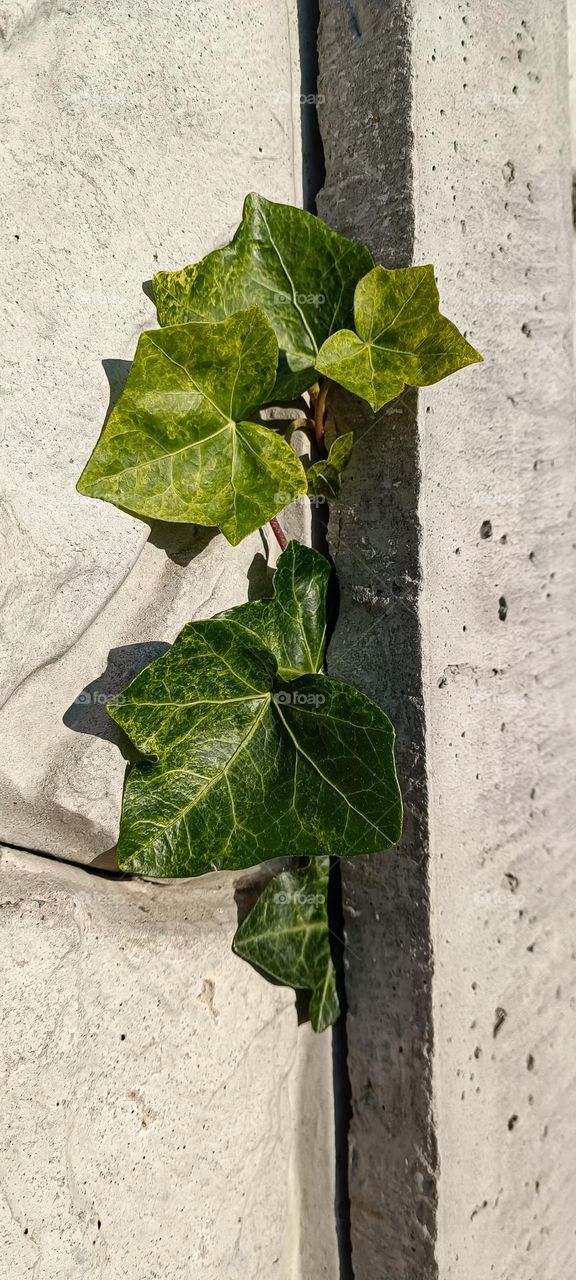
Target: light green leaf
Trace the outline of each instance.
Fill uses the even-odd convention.
[[[281,855],[350,855],[376,852],[392,846],[399,838],[402,820],[401,802],[394,766],[392,725],[376,704],[347,685],[313,673],[290,681],[278,672],[276,657],[232,619],[215,619],[188,624],[170,649],[147,668],[107,708],[145,759],[127,771],[118,850],[119,865],[126,870],[156,876],[189,876],[220,868],[238,869]],[[285,627],[297,635],[281,649],[291,663],[298,654],[302,634],[318,639],[316,627],[302,621],[301,605],[285,612]],[[264,616],[262,629],[276,645],[275,625]],[[322,595],[322,583],[316,582],[315,591]]]
[[[353,297],[355,285],[374,263],[367,248],[334,232],[313,215],[298,208],[270,201],[252,192],[245,199],[242,222],[230,244],[207,255],[202,261],[175,272],[161,271],[154,276],[153,291],[160,325],[219,320],[255,303],[265,310],[279,342],[280,358],[274,399],[294,399],[316,381],[315,365],[318,348],[331,333],[353,323]]]
[[[247,643],[265,644],[277,660],[279,676],[289,680],[304,674],[318,672],[322,666],[324,654],[326,593],[331,570],[328,560],[318,552],[291,540],[278,561],[273,581],[274,594],[271,599],[244,604],[218,615],[218,619],[225,619],[240,629]]]
[[[336,976],[330,948],[327,908],[329,858],[313,858],[306,868],[281,873],[268,884],[255,905],[236,933],[232,949],[242,958],[288,986],[311,989],[310,1018],[313,1029],[319,1033],[338,1020],[340,1012],[336,984]]]
[[[161,520],[219,526],[230,542],[234,545],[307,489],[303,466],[286,441],[269,428],[244,420],[268,398],[274,383],[278,351],[275,335],[262,311],[254,306],[218,324],[189,324],[142,333],[124,392],[112,412],[76,488],[87,496],[103,499],[143,516]]]
[[[452,322],[439,313],[439,297],[432,265],[387,270],[379,266],[370,271],[357,285],[354,298],[355,333],[346,328],[326,339],[316,360],[319,371],[365,400],[376,410],[401,393],[405,385],[427,386],[468,365],[483,360]]]
[[[337,437],[330,447],[328,457],[313,464],[306,472],[309,496],[314,497],[320,496],[329,499],[335,498],[339,495],[342,481],[342,474],[347,465],[351,455],[354,441],[353,431]]]

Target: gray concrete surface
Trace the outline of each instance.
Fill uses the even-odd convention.
[[[434,261],[444,306],[485,355],[486,363],[366,420],[341,503],[332,512],[330,539],[342,590],[340,619],[329,654],[329,671],[358,681],[398,722],[400,772],[409,810],[405,839],[398,854],[345,865],[349,1063],[353,1110],[350,1139],[352,1257],[355,1280],[555,1280],[576,1272],[576,1239],[571,1207],[576,1179],[574,1111],[575,1063],[574,789],[575,591],[573,504],[576,463],[573,404],[570,179],[565,6],[497,0],[483,6],[356,2],[321,2],[320,62],[327,177],[319,211],[340,229],[365,239],[384,265]],[[343,426],[358,410],[340,398],[334,414]]]
[[[114,844],[124,764],[102,713],[102,702],[189,619],[241,600],[263,569],[257,536],[233,552],[220,538],[177,528],[148,530],[130,517],[75,495],[74,482],[102,421],[109,393],[101,360],[116,384],[154,310],[139,286],[160,265],[177,265],[224,241],[236,223],[246,188],[298,203],[301,198],[296,4],[177,4],[4,1],[0,6],[4,170],[9,182],[3,222],[3,489],[0,523],[3,682],[0,840],[52,854],[64,863],[5,847],[0,862],[3,1122],[0,1239],[10,1277],[95,1277],[336,1280],[330,1040],[297,1028],[292,995],[266,983],[229,953],[236,917],[232,877],[162,887],[107,879],[64,862],[90,862]],[[399,852],[344,865],[351,1124],[349,1171],[354,1280],[571,1280],[576,1264],[572,1203],[575,1180],[574,728],[574,474],[570,196],[565,11],[559,0],[433,6],[430,0],[321,0],[320,83],[327,176],[318,211],[340,230],[365,240],[385,265],[434,260],[446,309],[484,353],[486,364],[386,408],[374,423],[344,394],[333,400],[333,425],[358,425],[359,444],[329,531],[340,579],[341,611],[328,666],[378,699],[396,721],[408,823]],[[302,511],[293,511],[288,526],[308,535]]]
[[[111,878],[69,864],[98,860],[115,844],[125,763],[102,705],[187,622],[244,600],[266,577],[265,546],[256,534],[235,551],[211,531],[146,524],[75,494],[74,483],[99,433],[112,387],[118,389],[142,329],[154,324],[154,308],[141,289],[157,267],[182,265],[225,241],[238,223],[247,189],[299,204],[301,196],[298,37],[295,0],[242,4],[189,2],[0,2],[0,74],[2,81],[2,385],[0,537],[1,667],[0,843],[0,884],[0,1082],[0,1273],[14,1280],[156,1280],[251,1280],[266,1274],[283,1280],[336,1275],[331,1041],[298,1024],[293,992],[269,984],[230,952],[237,917],[235,876],[160,887]],[[301,508],[287,513],[287,531],[308,537],[307,513]]]
[[[202,883],[158,884],[115,880],[33,855],[0,848],[0,986],[2,1117],[0,1128],[0,1271],[11,1280],[155,1280],[185,1276],[191,1280],[259,1280],[264,1275],[286,1280],[335,1279],[337,1264],[331,1205],[334,1180],[329,1036],[316,1037],[305,1024],[297,1035],[293,993],[267,983],[229,950],[237,914],[228,876],[209,876]]]
[[[88,862],[111,847],[116,837],[124,765],[102,708],[106,690],[129,679],[147,654],[141,646],[172,640],[184,622],[229,606],[246,597],[246,572],[264,548],[257,533],[234,552],[220,535],[171,526],[150,527],[109,505],[82,498],[73,487],[102,427],[111,385],[120,386],[141,330],[154,324],[154,307],[141,288],[159,266],[183,265],[225,241],[238,223],[245,193],[253,187],[271,198],[300,202],[301,173],[297,2],[259,0],[245,6],[151,0],[23,4],[9,1],[0,6],[0,75],[2,83],[2,390],[0,544],[0,704],[0,729],[4,746],[0,770],[0,839],[14,844]],[[305,517],[291,526],[306,534]]]

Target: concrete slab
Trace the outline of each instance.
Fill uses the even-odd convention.
[[[293,993],[268,983],[230,952],[230,941],[237,920],[230,876],[211,876],[195,882],[155,885],[116,879],[4,848],[0,852],[0,950],[2,955],[0,1076],[4,1098],[0,1126],[0,1251],[4,1273],[15,1280],[36,1276],[46,1280],[156,1280],[167,1275],[195,1280],[259,1280],[264,1274],[284,1280],[332,1280],[338,1271],[332,1206],[334,1174],[330,1036],[315,1037],[307,1024],[298,1029]]]
[[[257,534],[234,552],[222,538],[166,526],[154,529],[111,507],[76,495],[74,484],[98,436],[112,387],[121,385],[141,330],[154,324],[154,308],[140,287],[158,267],[180,266],[225,242],[239,221],[244,194],[253,187],[270,197],[301,203],[301,166],[297,2],[164,4],[154,0],[51,3],[8,1],[0,6],[0,47],[3,106],[2,323],[4,364],[0,530],[1,597],[0,664],[3,753],[0,781],[0,839],[87,862],[110,847],[116,837],[123,767],[100,703],[95,704],[104,738],[88,734],[90,717],[69,709],[78,695],[102,675],[112,650],[113,683],[134,673],[144,656],[140,645],[171,640],[185,622],[245,599],[249,566],[257,573],[263,545]],[[306,535],[305,515],[291,526]]]
[[[553,1280],[576,1270],[576,1249],[571,1209],[576,1178],[573,1094],[575,1050],[574,858],[576,739],[570,712],[576,686],[574,629],[575,569],[570,169],[565,6],[495,0],[482,6],[363,1],[348,7],[321,0],[320,56],[327,177],[319,212],[344,232],[365,239],[384,266],[433,261],[444,307],[485,355],[486,363],[365,419],[341,501],[332,513],[330,538],[341,586],[341,617],[328,655],[331,674],[355,680],[390,712],[398,725],[400,775],[407,803],[406,839],[397,853],[343,867],[347,941],[348,1041],[353,1113],[350,1135],[352,1258],[356,1280]],[[334,406],[343,427],[359,410],[343,397]]]

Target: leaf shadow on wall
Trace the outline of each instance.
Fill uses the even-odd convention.
[[[114,695],[123,691],[140,672],[170,647],[166,641],[148,641],[113,648],[109,651],[106,669],[82,689],[63,715],[63,724],[76,733],[86,734],[114,743],[127,761],[131,762],[140,758],[127,737],[106,711],[106,702]]]

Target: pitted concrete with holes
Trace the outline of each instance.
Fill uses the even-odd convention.
[[[462,323],[486,363],[384,409],[356,447],[342,501],[332,515],[330,540],[341,584],[341,620],[328,656],[330,674],[356,679],[390,711],[398,726],[400,775],[408,809],[405,840],[398,854],[345,866],[344,901],[348,940],[349,1060],[352,1095],[350,1179],[353,1273],[364,1280],[556,1280],[576,1274],[576,1243],[572,1206],[576,1181],[575,1077],[576,1027],[574,722],[576,561],[569,114],[565,4],[492,0],[482,5],[356,1],[322,0],[320,55],[327,179],[319,210],[341,231],[363,237],[385,265],[433,261],[446,312]]]

